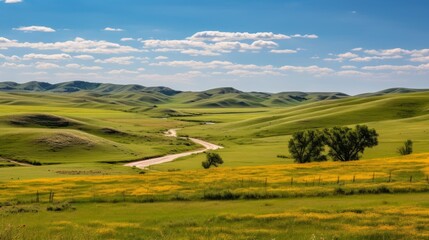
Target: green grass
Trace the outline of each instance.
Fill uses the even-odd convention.
[[[425,216],[429,207],[427,202],[428,194],[410,194],[309,198],[264,200],[256,201],[220,201],[178,202],[136,204],[130,203],[102,204],[72,204],[73,210],[69,209],[59,212],[45,211],[49,205],[39,204],[5,207],[1,208],[0,238],[5,239],[163,239],[354,239],[428,239],[428,220]]]

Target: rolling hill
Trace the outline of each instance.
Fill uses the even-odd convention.
[[[4,100],[8,94],[22,94],[22,98],[35,97],[41,94],[52,96],[53,100],[60,100],[65,98],[72,99],[68,102],[78,105],[88,105],[88,103],[92,103],[100,105],[121,105],[137,107],[147,107],[153,105],[167,104],[179,106],[202,108],[264,107],[279,106],[288,106],[317,101],[345,98],[349,96],[343,93],[329,92],[312,93],[296,92],[266,93],[262,92],[245,92],[229,87],[219,88],[198,92],[184,92],[161,86],[155,87],[146,87],[134,84],[126,85],[84,82],[85,81],[75,81],[53,84],[33,81],[28,83],[0,82],[0,92],[5,93],[0,100],[5,104],[19,104],[19,102],[8,102]],[[33,101],[35,105],[39,101]]]

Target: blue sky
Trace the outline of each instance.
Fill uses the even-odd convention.
[[[124,84],[135,83],[147,86],[166,86],[181,90],[203,90],[216,87],[231,86],[242,90],[275,92],[296,90],[305,91],[339,91],[351,94],[375,91],[392,87],[429,88],[429,2],[422,0],[397,1],[305,0],[298,1],[252,0],[181,1],[163,0],[143,1],[121,0],[1,0],[0,5],[0,81],[12,81],[21,82],[34,81],[59,82],[75,80]]]

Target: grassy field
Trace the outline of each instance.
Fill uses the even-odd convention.
[[[89,94],[23,93],[0,93],[0,239],[429,239],[427,215],[429,208],[427,201],[429,189],[429,92],[408,93],[353,97],[324,101],[309,100],[307,104],[295,103],[287,107],[269,106],[238,107],[229,100],[241,92],[200,101],[212,107],[182,104],[199,96],[183,93],[166,99],[158,94],[145,96],[159,99],[158,105],[138,103],[136,94],[125,99],[125,94],[87,98]],[[339,126],[352,126],[363,123],[379,132],[379,146],[366,150],[361,161],[295,164],[289,156],[287,143],[292,133],[298,130]],[[188,140],[163,136],[163,131],[177,127],[180,135],[200,138],[226,147],[218,151],[226,163],[217,169],[205,170],[200,166],[205,154],[194,155],[143,170],[121,166],[125,162],[200,148]],[[414,155],[400,157],[396,150],[407,138],[414,141]],[[28,167],[19,166],[7,160],[40,165]],[[213,107],[214,100],[230,107],[226,108]],[[261,101],[254,97],[253,102]]]
[[[43,204],[12,206],[0,208],[1,219],[0,224],[0,239],[301,239],[305,240],[320,239],[429,239],[429,229],[427,193],[414,193],[410,194],[388,194],[365,196],[345,196],[247,201],[243,200],[233,201],[193,201],[150,203],[101,203],[95,204],[81,203],[63,207],[62,212],[46,211],[51,206]]]

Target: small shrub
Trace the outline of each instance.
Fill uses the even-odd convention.
[[[202,162],[202,164],[203,168],[208,169],[212,166],[218,167],[220,165],[224,163],[224,162],[220,155],[216,153],[210,153],[210,152],[206,154],[206,160]]]
[[[70,205],[72,204],[68,203],[61,203],[63,204],[58,204],[49,206],[47,207],[47,211],[53,211],[58,212],[70,210],[75,210],[75,208]]]
[[[412,153],[413,151],[413,142],[410,140],[406,140],[408,141],[405,141],[403,146],[398,148],[398,153],[401,155],[408,155]]]

